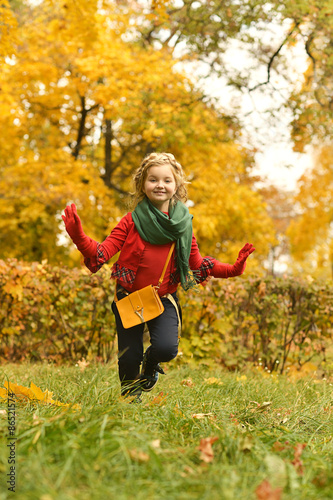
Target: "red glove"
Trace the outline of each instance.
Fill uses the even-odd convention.
[[[256,250],[255,249],[252,244],[248,243],[246,243],[243,248],[239,251],[238,257],[235,263],[232,267],[233,267],[233,270],[232,270],[234,274],[231,276],[237,276],[243,274],[244,271],[246,267],[246,261],[250,254],[254,252]]]
[[[218,278],[226,278],[233,277],[241,275],[245,271],[246,265],[246,261],[250,254],[256,251],[252,244],[246,243],[243,248],[239,252],[238,257],[234,265],[226,264],[216,261],[214,267],[212,268],[211,275]]]
[[[79,218],[75,204],[70,204],[72,205],[65,208],[65,216],[62,214],[62,218],[65,224],[66,230],[69,235],[81,253],[86,257],[91,257],[95,255],[96,251],[97,243],[86,235],[83,230],[80,218]]]

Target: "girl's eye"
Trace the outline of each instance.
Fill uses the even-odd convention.
[[[171,183],[172,181],[172,179],[167,179],[162,182],[168,183]],[[157,180],[155,179],[148,179],[148,182],[157,182]]]

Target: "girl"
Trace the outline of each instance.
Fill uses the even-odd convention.
[[[247,243],[241,250],[234,265],[224,264],[213,258],[201,256],[192,229],[192,217],[184,203],[187,198],[186,182],[183,169],[172,154],[164,153],[153,153],[144,158],[134,177],[136,210],[124,216],[103,243],[98,243],[85,235],[75,205],[67,206],[63,218],[68,234],[84,257],[85,264],[94,274],[113,256],[120,251],[119,258],[112,268],[111,277],[117,280],[117,296],[119,300],[129,294],[151,284],[157,285],[172,243],[176,244],[163,281],[158,291],[164,306],[164,312],[159,316],[147,322],[150,339],[150,345],[143,355],[143,339],[144,323],[125,330],[114,301],[111,307],[115,315],[118,340],[119,357],[118,364],[122,396],[131,396],[139,400],[142,391],[150,391],[157,382],[158,373],[164,373],[159,363],[169,361],[176,357],[178,350],[178,331],[181,320],[181,313],[176,292],[179,282],[185,291],[199,283],[205,283],[210,277],[227,278],[240,275],[244,272],[247,258],[255,250],[252,244]]]

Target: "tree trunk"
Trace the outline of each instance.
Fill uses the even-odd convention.
[[[112,129],[112,123],[110,119],[106,119],[105,122],[105,160],[104,164],[105,172],[103,176],[104,183],[109,187],[111,187],[112,162],[112,136],[113,138]]]
[[[85,134],[85,124],[88,111],[85,107],[85,97],[81,95],[81,118],[79,126],[77,138],[75,147],[72,153],[72,154],[76,160],[77,159],[79,155],[83,138]]]

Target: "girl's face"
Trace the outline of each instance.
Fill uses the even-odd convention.
[[[164,212],[168,212],[169,208],[169,202],[176,192],[177,188],[175,178],[171,166],[167,164],[163,165],[149,167],[146,179],[143,186],[143,191],[154,206]]]

